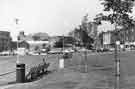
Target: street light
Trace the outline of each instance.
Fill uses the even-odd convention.
[[[18,40],[19,37],[17,35],[17,54],[16,67],[16,82],[20,83],[24,83],[25,81],[25,64],[24,63],[20,63],[19,59],[18,48],[18,44],[19,38]],[[17,27],[19,20],[18,18],[15,18],[16,28],[17,30]]]
[[[17,57],[16,64],[19,64],[19,60],[18,49],[19,43],[18,45],[18,40],[19,40],[17,35]],[[17,18],[15,18],[16,28],[17,30],[17,26],[19,23],[19,19]]]
[[[64,35],[61,37],[63,38],[62,41],[62,58],[59,59],[59,68],[62,69],[64,68]]]

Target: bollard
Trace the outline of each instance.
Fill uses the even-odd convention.
[[[64,58],[60,59],[59,60],[59,68],[62,69],[64,68]]]
[[[17,64],[16,65],[16,82],[19,83],[24,83],[25,81],[25,64],[21,63]]]

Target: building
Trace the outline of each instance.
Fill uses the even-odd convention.
[[[57,46],[61,47],[63,44],[64,42],[64,46],[67,47],[73,47],[71,46],[75,45],[76,40],[75,39],[74,37],[70,36],[55,36],[51,38],[49,42],[51,47],[59,47]]]
[[[126,29],[120,30],[118,35],[119,39],[121,42],[121,43],[125,44],[126,43],[131,43],[135,42],[135,28],[131,28],[133,29]]]
[[[26,39],[26,35],[25,37],[24,31],[20,31],[19,33],[18,40],[23,41],[27,40]]]
[[[45,48],[42,46],[46,46],[46,48],[49,44],[49,41],[27,41],[27,42],[29,45],[28,44],[29,50],[34,51],[35,50],[39,50]]]
[[[21,48],[29,49],[29,43],[25,41],[20,41],[22,42],[18,42],[18,47]]]
[[[46,46],[49,45],[49,40],[48,42],[49,38],[48,34],[39,32],[39,33],[32,34],[26,35],[25,35],[24,31],[21,31],[18,36],[19,40],[18,38],[19,42],[19,47],[23,47],[29,49],[29,50],[42,49],[45,44]]]
[[[100,33],[100,40],[103,47],[105,46],[109,46],[114,47],[115,42],[116,40],[120,41],[120,44],[127,45],[131,45],[129,44],[135,45],[135,26],[134,28],[128,29],[121,29],[117,31],[115,30],[111,31],[103,32]]]
[[[109,48],[110,47],[112,43],[112,38],[111,40],[112,36],[112,32],[110,31],[106,31],[108,32],[103,32],[103,47],[105,48]]]
[[[106,31],[108,32],[104,32],[100,33],[100,37],[101,43],[102,46],[100,47],[109,48],[109,46],[110,46],[112,41],[111,40],[112,32],[110,31]]]
[[[0,51],[9,50],[10,48],[11,39],[10,32],[6,31],[0,31]]]
[[[23,41],[34,41],[32,40],[37,41],[48,41],[50,37],[49,36],[47,33],[42,33],[42,32],[31,34],[25,35],[24,31],[20,31],[18,36],[18,40]]]
[[[114,31],[107,31],[105,32],[101,32],[98,37],[98,42],[100,42],[100,47],[107,48],[109,48],[114,47],[115,41],[115,36],[116,38],[115,33]]]

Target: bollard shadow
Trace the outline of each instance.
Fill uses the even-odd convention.
[[[8,85],[12,84],[16,84],[18,82],[14,81],[10,81],[12,82],[8,82]]]

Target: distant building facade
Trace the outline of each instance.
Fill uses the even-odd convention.
[[[114,32],[112,31],[106,31],[108,32],[103,32],[103,47],[106,48],[112,47],[114,43],[113,36],[114,38]]]
[[[38,49],[42,49],[43,47],[43,45],[48,45],[49,44],[49,40],[48,42],[49,38],[48,34],[44,33],[37,33],[33,34],[25,35],[24,31],[21,31],[18,36],[19,43],[20,45],[18,46],[26,48],[30,50],[34,50],[38,48]]]
[[[18,47],[21,48],[29,49],[29,43],[25,41],[22,41],[18,43]]]
[[[22,41],[48,41],[49,39],[49,37],[47,33],[43,33],[41,32],[33,34],[25,35],[24,31],[20,31],[18,37],[19,40]]]
[[[11,39],[10,32],[6,31],[0,31],[0,51],[9,50],[10,48]]]
[[[119,39],[121,43],[125,44],[126,43],[131,43],[135,42],[135,28],[131,28],[133,29],[126,29],[120,30],[118,36],[119,38],[117,39]]]
[[[120,43],[125,45],[126,44],[131,44],[135,45],[135,26],[134,28],[128,29],[121,29],[117,31],[113,31],[101,32],[100,35],[100,39],[102,46],[107,46],[105,45],[112,46],[113,47],[115,43],[116,40],[120,41]]]
[[[28,44],[29,50],[34,51],[35,50],[39,50],[45,48],[43,46],[47,47],[49,43],[48,41],[27,41],[27,42],[29,45]]]

